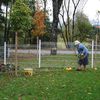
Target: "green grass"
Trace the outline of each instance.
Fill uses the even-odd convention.
[[[91,69],[87,69],[87,71],[81,71],[79,72],[74,69],[73,70],[68,72],[63,68],[49,68],[49,69],[45,71],[41,69],[35,70],[33,76],[31,77],[26,77],[22,75],[18,77],[11,77],[5,74],[1,74],[0,77],[0,100],[18,100],[18,97],[21,97],[22,99],[23,100],[100,100],[100,77],[99,79],[100,73],[100,69],[96,70]]]
[[[27,59],[28,58],[19,59],[18,64],[21,68],[22,70],[24,66],[25,67],[30,67],[34,68],[34,73],[32,77],[26,77],[22,74],[21,73],[18,77],[10,76],[4,73],[2,74],[1,72],[0,77],[0,100],[18,100],[19,96],[20,98],[21,96],[22,100],[100,100],[100,77],[99,79],[100,73],[100,66],[99,58],[95,59],[95,68],[96,66],[98,70],[94,70],[90,68],[91,64],[90,62],[87,68],[87,71],[79,71],[81,72],[75,71],[75,70],[77,66],[77,57],[74,55],[50,55],[48,56],[42,56],[41,67],[40,69],[36,68],[37,66],[38,68],[38,62],[36,57]],[[68,71],[65,70],[65,67],[69,67],[69,66],[73,67],[73,70],[68,72]],[[91,56],[89,56],[89,60],[91,61]],[[100,55],[95,55],[98,57],[100,57]]]

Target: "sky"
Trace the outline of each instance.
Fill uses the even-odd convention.
[[[85,7],[84,5],[83,11],[88,17],[91,23],[93,24],[97,24],[98,22],[97,18],[98,19],[97,11],[100,11],[100,0],[87,0]],[[51,2],[47,3],[49,4],[48,8],[51,8],[52,3]],[[50,14],[49,16],[52,21],[52,13],[50,17]],[[46,0],[48,1],[50,0]],[[99,19],[100,21],[100,18]],[[86,0],[85,0],[85,1],[86,1]]]
[[[83,10],[86,15],[87,15],[89,19],[92,23],[92,24],[96,24],[97,22],[98,17],[97,12],[100,11],[100,0],[87,0],[87,2]],[[100,17],[99,15],[99,19],[100,21]]]

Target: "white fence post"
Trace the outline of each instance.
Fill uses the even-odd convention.
[[[93,61],[94,57],[94,40],[92,40],[92,50],[91,54],[92,52],[91,63],[91,68],[93,68],[94,60]]]
[[[4,42],[4,63],[6,66],[6,42]]]
[[[39,69],[41,66],[41,40],[39,38]]]

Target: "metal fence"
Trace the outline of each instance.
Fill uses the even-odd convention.
[[[51,54],[51,51],[52,43],[48,42],[42,42],[38,45],[36,44],[32,45],[26,44],[28,45],[18,45],[17,55],[18,59],[18,66],[20,66],[22,68],[28,67],[37,68],[42,67],[40,68],[45,67],[58,67],[56,68],[65,67],[74,67],[78,66],[77,63],[77,57],[75,51],[75,49],[73,43],[70,43],[70,48],[65,48],[67,47],[63,44],[65,43],[59,42],[57,44],[57,48],[53,50],[55,51],[53,52],[56,52],[56,54]],[[87,66],[91,67],[92,62],[94,67],[99,67],[100,63],[100,45],[93,45],[93,53],[92,50],[92,42],[87,43],[85,44],[89,50],[90,55],[89,56],[89,65]],[[6,63],[9,64],[15,64],[15,45],[9,44],[11,45],[7,45],[7,54]],[[0,63],[4,63],[4,48],[2,45],[0,48]],[[92,58],[92,52],[93,54],[93,61]]]

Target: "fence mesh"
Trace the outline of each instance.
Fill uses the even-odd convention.
[[[54,49],[54,53],[55,53],[57,49],[57,53],[52,55],[51,52],[51,47],[52,43],[48,42],[42,42],[41,47],[41,62],[40,64],[41,68],[44,67],[58,67],[56,68],[65,67],[75,67],[79,66],[77,64],[77,57],[75,53],[75,49],[72,42],[71,44],[70,42],[70,47],[68,48],[67,49],[65,45],[64,44],[64,43],[59,42],[58,44],[57,42],[57,47],[55,51]],[[22,68],[28,67],[37,68],[39,67],[39,53],[38,53],[39,51],[36,44],[32,45],[18,45],[17,58],[18,56],[18,66],[20,66]],[[12,44],[8,45],[7,46],[7,63],[11,64],[15,64],[15,45],[10,45]],[[94,45],[94,57],[93,62],[94,60],[94,65],[95,67],[99,67],[100,63],[100,45]],[[85,44],[89,50],[89,65],[87,66],[91,67],[91,55],[92,51],[91,53],[92,48],[91,41],[90,43],[86,44],[88,43]],[[3,54],[4,56],[4,50],[2,45],[0,48],[0,63],[3,63],[4,59]]]

